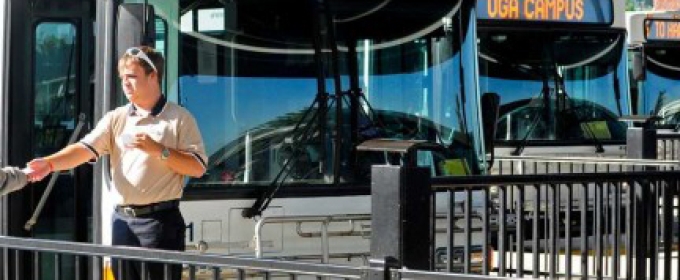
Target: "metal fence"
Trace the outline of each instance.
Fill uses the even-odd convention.
[[[680,132],[676,130],[666,129],[656,129],[657,145],[657,155],[658,159],[667,160],[676,160],[676,161],[680,159]]]
[[[616,158],[594,157],[566,157],[544,156],[496,156],[493,168],[492,167],[491,174],[498,175],[515,175],[538,174],[590,173],[601,173],[622,172],[639,169],[677,170],[680,166],[680,161],[672,158],[664,159],[636,159]],[[664,153],[660,150],[660,154]]]
[[[661,170],[677,170],[680,157],[680,131],[673,129],[657,129],[646,127],[642,128],[632,128],[628,130],[625,149],[621,155],[615,153],[594,157],[529,155],[516,156],[496,155],[490,173],[496,175],[521,174],[585,173],[603,173],[628,171],[637,166],[654,167]],[[556,146],[555,149],[565,148]]]
[[[183,265],[183,279],[269,279],[273,278],[302,279],[373,279],[377,280],[392,279],[442,279],[446,280],[469,279],[502,279],[497,277],[471,276],[439,272],[415,270],[393,266],[389,261],[379,260],[371,260],[371,265],[359,267],[276,260],[227,256],[125,247],[115,247],[83,243],[10,237],[2,236],[0,240],[0,248],[3,248],[3,268],[2,279],[70,279],[101,279],[103,271],[92,271],[87,275],[72,272],[80,271],[83,266],[91,267],[94,262],[102,263],[105,258],[140,262],[143,271],[151,264],[163,264],[168,272],[170,265]],[[40,267],[48,262],[52,264],[50,272]]]
[[[374,257],[396,254],[404,266],[429,266],[436,269],[437,253],[444,251],[445,265],[439,269],[446,271],[455,271],[456,252],[462,252],[462,272],[489,275],[557,279],[561,278],[664,279],[678,279],[680,275],[680,260],[678,256],[678,238],[680,234],[678,208],[680,177],[676,171],[658,171],[599,173],[441,177],[431,178],[426,170],[393,166],[373,166],[373,223],[382,223],[385,232],[392,230],[402,235],[392,240],[371,240]],[[442,226],[432,218],[443,211],[447,216],[446,235],[435,234]],[[483,257],[481,270],[475,271],[472,265],[476,248],[480,248]],[[413,225],[429,229],[425,233],[409,232]],[[400,242],[397,250],[391,250],[386,244]],[[416,261],[423,258],[430,260],[429,265]],[[381,241],[386,248],[374,250],[373,246],[380,247]],[[414,189],[426,189],[422,193]],[[424,225],[420,220],[430,221]]]

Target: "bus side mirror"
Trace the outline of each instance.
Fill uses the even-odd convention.
[[[126,3],[120,5],[118,9],[116,37],[116,48],[117,57],[120,57],[128,48],[142,45],[151,47],[155,47],[155,15],[153,5],[138,3]]]
[[[645,58],[644,53],[640,50],[641,51],[637,51],[633,52],[632,57],[632,79],[635,81],[643,81],[646,79],[645,68]]]
[[[482,121],[484,137],[484,142],[485,150],[493,155],[494,143],[497,125],[497,123],[499,116],[500,101],[500,97],[497,93],[487,92],[482,95],[481,99]]]

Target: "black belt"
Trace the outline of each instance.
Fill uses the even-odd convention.
[[[120,205],[116,206],[116,212],[126,216],[135,217],[147,215],[157,212],[167,210],[173,209],[177,209],[179,205],[179,200],[171,200],[145,205],[134,205],[122,206]]]

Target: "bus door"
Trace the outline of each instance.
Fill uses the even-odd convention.
[[[93,56],[93,21],[95,2],[90,0],[38,1],[11,0],[9,7],[11,45],[9,59],[9,91],[6,105],[9,111],[8,124],[8,134],[7,165],[24,167],[27,161],[53,153],[65,146],[77,126],[80,114],[91,125]],[[8,197],[3,218],[8,226],[3,233],[8,235],[83,242],[91,240],[92,186],[91,168],[86,165],[70,171],[63,172],[57,177],[55,185],[34,225],[28,227],[27,222],[32,216],[50,180],[46,178],[41,182],[32,184]],[[39,271],[43,277],[51,277],[55,269],[54,258],[46,257],[34,265],[33,259],[27,256],[26,261],[19,268],[17,279],[29,278],[31,273]],[[63,260],[60,264],[63,278],[74,279],[75,270],[73,260]],[[87,131],[88,125],[83,125],[83,132]]]

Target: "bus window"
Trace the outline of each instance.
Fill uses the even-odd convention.
[[[384,138],[408,140],[424,140],[451,146],[456,158],[463,158],[472,163],[478,162],[475,147],[479,147],[481,139],[474,134],[474,128],[478,123],[465,121],[475,119],[467,115],[478,111],[471,111],[460,93],[464,91],[460,77],[461,73],[461,53],[459,48],[451,48],[458,45],[457,38],[433,36],[407,42],[382,49],[380,43],[366,40],[358,43],[364,46],[362,51],[358,53],[359,68],[363,91],[366,96],[365,105],[372,108],[373,120],[370,132]],[[376,135],[360,135],[369,138]],[[426,158],[420,161],[430,161]]]
[[[311,24],[285,26],[289,20],[296,20],[282,11],[270,10],[271,18],[260,13],[260,4],[254,5],[240,2],[238,6],[228,4],[223,7],[204,7],[184,12],[182,30],[194,30],[180,34],[181,44],[179,78],[179,91],[181,103],[193,113],[199,124],[210,160],[208,173],[201,181],[211,183],[266,183],[274,180],[284,167],[289,169],[288,181],[307,180],[321,181],[323,172],[320,167],[326,144],[319,141],[324,132],[315,127],[302,131],[294,129],[298,123],[304,126],[317,123],[315,109],[319,102],[329,102],[317,98],[316,68],[311,41]],[[279,16],[281,24],[273,22],[260,22],[260,19],[273,20]],[[239,20],[229,20],[234,16]]]
[[[180,103],[193,113],[203,134],[209,159],[207,176],[189,181],[189,187],[222,184],[267,184],[275,180],[293,183],[331,184],[337,181],[336,175],[346,182],[357,179],[356,169],[364,167],[349,155],[361,141],[377,137],[408,140],[424,140],[454,147],[457,157],[464,157],[476,173],[482,155],[477,91],[474,74],[461,78],[462,64],[474,65],[476,57],[470,52],[462,55],[461,44],[473,49],[475,40],[472,32],[469,36],[453,35],[460,29],[457,14],[461,5],[455,1],[445,3],[435,2],[442,8],[423,13],[411,13],[407,3],[395,3],[368,15],[357,16],[371,5],[363,3],[340,8],[333,22],[336,38],[314,29],[314,14],[309,6],[292,1],[267,1],[258,4],[245,2],[181,7],[178,87]],[[386,21],[395,18],[405,18],[404,24],[396,27]],[[331,53],[332,46],[337,43],[337,62]],[[351,109],[352,98],[362,99]],[[351,90],[359,90],[362,96],[352,96]],[[314,40],[319,40],[319,52],[315,51]],[[359,80],[358,85],[350,85],[352,78]],[[337,68],[339,90],[334,80]],[[357,127],[351,127],[353,118],[357,118]],[[322,20],[319,29],[328,28]],[[339,104],[343,107],[339,115],[336,110]],[[423,156],[423,164],[432,160]],[[353,71],[350,60],[358,66]],[[342,153],[335,153],[340,145]]]
[[[521,31],[521,32],[489,30],[480,33],[480,91],[485,92],[499,92],[502,97],[496,140],[507,143],[527,141],[555,141],[566,144],[578,144],[594,138],[603,141],[625,141],[626,126],[617,118],[628,113],[628,95],[622,94],[627,88],[621,84],[626,73],[623,50],[625,40],[621,32],[604,33],[600,32],[569,32]]]
[[[76,29],[73,24],[64,22],[42,22],[35,27],[35,44],[34,87],[35,99],[34,123],[36,139],[35,152],[35,158],[52,153],[65,146],[76,124],[75,115],[76,105],[77,77],[78,69],[76,69]]]
[[[655,46],[651,44],[644,49],[645,54],[646,80],[642,82],[639,95],[642,99],[641,106],[641,114],[647,115],[658,115],[663,119],[657,124],[661,127],[675,128],[680,122],[680,85],[677,80],[680,75],[680,55],[678,55],[679,48],[674,46]]]

